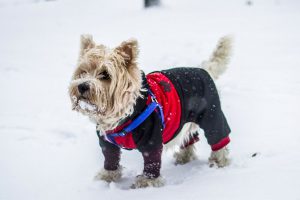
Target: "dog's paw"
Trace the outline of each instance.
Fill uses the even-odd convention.
[[[217,165],[217,167],[224,167],[229,165],[230,163],[230,159],[228,158],[229,152],[229,151],[227,147],[223,147],[223,148],[217,151],[212,151],[209,159],[209,163],[210,167],[214,167],[212,166]]]
[[[105,181],[109,183],[111,182],[115,182],[119,180],[121,178],[122,174],[122,168],[120,165],[117,170],[110,170],[102,169],[94,178],[94,180],[101,180]]]
[[[189,146],[183,149],[179,149],[181,150],[179,152],[175,152],[173,156],[175,159],[175,165],[182,165],[187,163],[193,160],[197,159],[196,152],[195,154],[195,149],[193,145]]]
[[[160,176],[156,178],[148,178],[147,176],[143,175],[139,175],[138,177],[137,175],[135,182],[131,187],[133,189],[149,187],[160,187],[164,185],[165,183],[164,179]]]

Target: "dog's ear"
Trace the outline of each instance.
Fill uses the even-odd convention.
[[[85,35],[81,35],[80,40],[80,56],[84,56],[83,55],[86,51],[87,50],[91,48],[95,47],[95,43],[94,43],[92,35],[87,34]]]
[[[133,39],[131,39],[126,41],[125,41],[121,43],[122,44],[115,48],[115,51],[124,58],[126,67],[130,67],[133,64],[135,64],[138,54],[139,50],[138,49],[138,44],[137,40]]]

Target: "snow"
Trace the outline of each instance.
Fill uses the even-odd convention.
[[[111,1],[97,0],[68,0],[46,1],[24,0],[0,0],[0,25],[1,29],[0,46],[0,89],[1,93],[0,106],[0,200],[63,199],[211,199],[300,199],[299,187],[300,183],[300,134],[298,126],[300,117],[300,83],[299,79],[300,51],[300,2],[296,0],[253,0],[249,7],[244,0],[232,0],[228,1],[216,0],[205,1],[163,0],[163,7],[146,10],[142,10],[143,1],[133,0]],[[102,167],[103,159],[95,131],[95,126],[85,117],[72,111],[72,107],[68,94],[68,86],[75,66],[79,48],[79,36],[84,33],[91,33],[97,42],[112,46],[116,46],[124,40],[133,37],[138,39],[140,46],[139,62],[142,69],[148,72],[175,66],[196,66],[208,57],[220,37],[226,34],[231,34],[235,36],[234,52],[228,70],[218,81],[223,108],[232,129],[230,149],[232,161],[230,166],[223,169],[209,168],[207,160],[210,150],[203,136],[197,146],[197,152],[199,159],[183,166],[175,166],[170,151],[163,154],[162,174],[167,181],[164,187],[133,190],[128,189],[136,176],[141,173],[143,165],[142,157],[137,151],[123,151],[121,163],[125,167],[122,180],[117,183],[106,183],[92,180],[96,173]],[[250,156],[257,153],[255,157]]]
[[[79,100],[79,104],[78,104],[81,109],[88,111],[96,111],[97,107],[96,106],[91,104],[84,101]]]

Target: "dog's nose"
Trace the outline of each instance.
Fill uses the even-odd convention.
[[[89,83],[84,82],[86,83],[82,83],[78,85],[78,91],[82,94],[90,89],[89,85],[87,84]]]

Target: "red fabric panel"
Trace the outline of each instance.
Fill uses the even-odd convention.
[[[115,137],[115,139],[116,143],[120,145],[122,147],[130,149],[135,149],[136,147],[136,145],[134,141],[132,136],[132,132],[128,133],[125,136],[121,137]],[[106,134],[108,134],[117,133],[121,131],[133,121],[130,120],[125,123],[117,127],[113,130],[107,131]]]
[[[174,134],[177,130],[179,128],[181,116],[181,105],[179,97],[177,92],[174,86],[168,78],[161,73],[157,72],[156,73],[152,73],[147,75],[146,78],[151,90],[154,94],[155,95],[158,102],[162,107],[163,108],[165,124],[165,128],[163,131],[163,142],[164,144],[171,140],[172,139]]]
[[[179,128],[181,116],[181,105],[179,97],[176,90],[170,80],[165,76],[161,73],[151,73],[146,76],[147,81],[151,90],[154,94],[158,102],[163,108],[165,124],[165,128],[162,133],[163,139],[164,144],[171,140],[174,134],[177,130]],[[131,149],[135,149],[136,145],[133,139],[131,132],[122,137],[115,137],[116,143],[125,148]],[[121,130],[133,121],[130,120],[113,130],[105,132],[107,134],[116,133],[121,131]],[[151,104],[151,99],[149,95],[148,98],[147,104]]]
[[[128,121],[121,125],[112,130],[110,130],[106,131],[106,134],[116,133],[121,131],[133,121],[131,120]]]
[[[211,147],[212,151],[216,151],[219,150],[225,146],[230,142],[230,138],[229,137],[225,137],[227,138],[224,138],[219,142],[217,144],[211,145]]]
[[[134,141],[132,136],[132,132],[129,133],[122,137],[115,137],[115,139],[116,143],[125,148],[130,149],[135,149],[136,147],[136,145]]]
[[[200,140],[198,136],[199,135],[192,135],[194,136],[190,136],[188,142],[186,142],[182,145],[181,146],[180,148],[183,149],[199,141]]]

